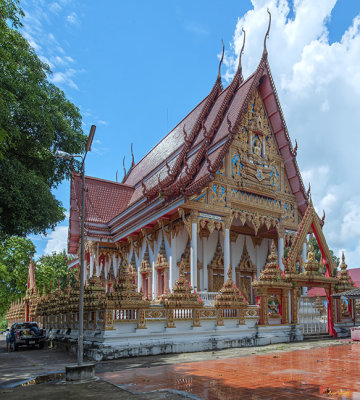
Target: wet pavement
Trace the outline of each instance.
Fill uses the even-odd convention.
[[[255,399],[317,399],[321,398],[344,399],[360,399],[360,343],[353,343],[342,346],[334,346],[269,354],[257,355],[233,358],[166,365],[145,368],[141,367],[128,370],[98,373],[97,376],[134,393],[142,393],[169,389],[187,393],[195,397],[208,400]]]

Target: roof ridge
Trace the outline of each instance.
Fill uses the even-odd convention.
[[[91,180],[101,182],[108,184],[112,184],[118,186],[134,190],[134,187],[123,183],[105,179],[101,178],[94,177],[87,175],[85,175],[85,180]],[[74,178],[81,178],[81,174],[74,172],[73,174]]]
[[[157,147],[176,129],[184,122],[191,113],[203,103],[205,102],[210,95],[210,92],[208,95],[204,97],[201,101],[188,112],[181,121],[172,128],[159,142],[144,155],[142,159],[137,162],[136,164],[129,172],[131,172],[144,160],[145,160],[148,155]],[[129,174],[126,178],[127,181],[128,177],[129,179],[130,173]],[[135,183],[139,183],[141,180],[140,178],[140,180]],[[177,150],[176,148],[172,154]]]

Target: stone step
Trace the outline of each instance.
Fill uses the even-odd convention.
[[[328,333],[314,333],[310,334],[304,334],[304,341],[312,341],[323,340],[327,340],[334,339],[334,337],[329,335]]]

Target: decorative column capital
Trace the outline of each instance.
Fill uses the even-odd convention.
[[[230,216],[225,217],[224,221],[225,229],[230,229],[232,222],[234,218],[234,214],[233,213],[229,215]]]
[[[285,235],[285,228],[280,226],[278,229],[278,232],[279,238],[284,239]]]
[[[236,242],[238,237],[239,233],[235,231],[230,231],[230,241],[234,243]]]

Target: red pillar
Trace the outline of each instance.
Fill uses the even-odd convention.
[[[336,337],[337,337],[336,330],[335,332],[334,325],[332,309],[333,304],[331,294],[332,296],[332,290],[330,286],[329,288],[327,298],[328,306],[327,308],[328,312],[328,327],[329,335]]]

